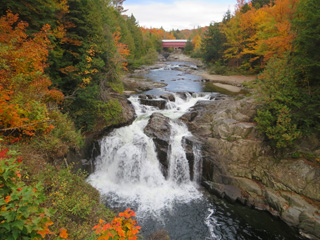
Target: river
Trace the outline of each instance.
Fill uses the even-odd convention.
[[[101,154],[95,161],[95,171],[88,177],[88,182],[98,189],[108,207],[122,210],[129,207],[136,212],[138,223],[142,228],[142,235],[146,237],[155,232],[162,229],[166,230],[172,240],[199,240],[220,239],[231,240],[235,239],[252,240],[260,239],[264,240],[291,240],[302,239],[297,232],[281,221],[264,212],[260,212],[238,204],[231,204],[207,193],[200,185],[197,177],[191,178],[189,166],[183,144],[183,139],[192,135],[188,130],[186,126],[179,118],[199,101],[214,101],[215,93],[202,93],[203,87],[199,77],[182,71],[183,67],[195,68],[191,63],[183,62],[168,62],[163,68],[152,70],[145,76],[155,81],[167,83],[165,88],[151,90],[143,93],[153,95],[155,99],[159,95],[170,92],[176,97],[174,102],[167,101],[165,109],[160,110],[156,107],[141,105],[138,95],[131,96],[129,100],[135,108],[137,118],[131,125],[117,129],[100,141],[101,149]],[[153,140],[144,133],[144,129],[147,125],[150,117],[156,111],[170,118],[171,135],[170,140],[170,151],[168,155],[169,166],[167,178],[163,176]],[[194,147],[195,162],[193,167],[195,176],[201,174],[201,148]],[[185,96],[177,92],[188,92]]]

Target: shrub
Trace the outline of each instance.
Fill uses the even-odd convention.
[[[64,226],[69,232],[70,239],[91,239],[92,233],[92,227],[98,222],[100,218],[111,220],[114,216],[114,214],[111,210],[107,210],[104,205],[100,203],[100,196],[98,191],[85,181],[85,174],[81,172],[73,173],[71,165],[69,168],[61,169],[51,166],[47,166],[47,169],[34,177],[33,181],[42,181],[44,184],[44,188],[47,199],[45,204],[55,209],[56,211],[51,217],[52,221],[58,226]]]
[[[25,184],[21,179],[20,170],[22,161],[8,154],[8,149],[0,149],[0,187],[1,185],[0,192],[1,196],[0,203],[1,212],[0,213],[0,233],[1,239],[30,239],[44,237],[48,234],[52,234],[48,227],[54,223],[48,218],[52,215],[53,211],[41,206],[45,199],[40,182],[34,187],[25,185]]]
[[[150,48],[147,53],[142,59],[143,64],[150,65],[154,64],[157,60],[158,58],[158,54],[156,50],[152,48]]]
[[[52,124],[53,128],[49,133],[35,138],[34,142],[37,148],[41,149],[49,158],[54,159],[60,158],[66,155],[70,148],[77,149],[81,146],[83,142],[80,130],[76,131],[74,124],[68,116],[67,114],[63,114],[57,110],[50,112],[50,118],[54,120]]]
[[[304,105],[304,95],[303,90],[299,88],[299,83],[296,78],[296,73],[294,67],[287,58],[283,59],[271,59],[260,77],[260,81],[258,85],[259,99],[264,105],[258,112],[257,116],[255,119],[261,132],[267,137],[272,147],[279,150],[285,148],[293,146],[295,140],[301,136],[301,129],[303,126],[298,116]]]
[[[130,218],[135,216],[135,214],[131,209],[127,209],[127,210],[121,213],[119,213],[119,216],[114,218],[112,222],[110,223],[104,223],[106,222],[100,219],[99,224],[93,227],[95,231],[95,233],[100,237],[97,239],[115,239],[132,240],[136,240],[137,238],[136,234],[140,233],[139,232],[140,227],[138,226],[137,225],[137,221]]]

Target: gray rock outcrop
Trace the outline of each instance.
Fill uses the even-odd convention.
[[[153,113],[150,118],[148,123],[144,130],[144,133],[148,136],[153,139],[155,145],[158,158],[162,166],[163,173],[166,178],[167,174],[168,164],[168,159],[167,155],[169,148],[171,132],[170,119],[166,117],[160,113]]]
[[[253,120],[258,107],[253,98],[238,100],[227,98],[217,101],[209,102],[200,102],[181,118],[186,122],[190,131],[203,143],[203,183],[212,192],[233,201],[239,201],[260,210],[266,210],[285,221],[289,225],[299,228],[301,234],[311,239],[320,239],[320,165],[302,158],[296,159],[284,159],[278,160],[273,157],[271,149],[266,145],[263,138],[259,133]],[[319,150],[320,146],[313,144],[313,149]]]

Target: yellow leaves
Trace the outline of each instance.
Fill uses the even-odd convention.
[[[90,83],[91,79],[91,77],[86,77],[88,78],[83,78],[82,80],[84,85],[88,85]]]
[[[195,50],[200,49],[201,45],[201,37],[198,33],[192,40],[193,45],[194,43],[194,48]]]
[[[57,1],[56,3],[58,7],[62,12],[64,14],[69,13],[69,8],[68,1],[66,0],[59,0],[61,1]]]
[[[60,23],[53,31],[53,35],[57,38],[61,39],[65,37],[66,33],[66,28]]]
[[[88,63],[92,62],[92,59],[89,55],[88,57],[87,55],[86,60]]]
[[[227,59],[236,59],[240,60],[245,58],[249,60],[251,63],[261,58],[263,62],[262,63],[267,61],[272,57],[276,55],[281,57],[287,52],[292,50],[292,43],[295,37],[295,33],[291,29],[291,22],[296,10],[296,3],[301,0],[275,0],[273,5],[266,5],[256,10],[249,1],[245,12],[242,8],[247,3],[243,0],[238,0],[235,15],[227,22],[223,26],[223,31],[227,39],[226,46],[227,46],[224,57]]]

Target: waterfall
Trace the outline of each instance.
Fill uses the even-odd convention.
[[[178,184],[185,183],[190,183],[190,171],[188,162],[185,151],[182,145],[182,141],[185,136],[191,135],[186,126],[186,125],[181,122],[176,122],[172,121],[170,122],[171,128],[170,146],[169,157],[169,179],[173,182]]]
[[[138,96],[133,96],[129,98],[136,111],[137,118],[131,125],[114,130],[109,136],[105,137],[100,141],[101,153],[96,159],[95,166],[95,172],[90,175],[88,179],[89,183],[99,190],[102,196],[106,196],[108,204],[112,207],[129,206],[133,207],[139,216],[143,216],[145,214],[157,217],[163,209],[169,210],[176,202],[187,203],[195,199],[201,198],[201,193],[198,191],[196,182],[200,180],[201,162],[200,146],[194,145],[193,147],[194,157],[194,180],[191,182],[189,164],[182,143],[182,138],[192,136],[187,127],[179,118],[200,100],[209,100],[210,96],[191,96],[189,93],[184,99],[178,94],[174,94],[175,102],[168,102],[166,109],[160,110],[154,107],[150,106],[141,105]],[[167,179],[163,176],[153,140],[146,135],[143,130],[146,126],[151,115],[153,112],[159,112],[170,118],[171,131],[168,158],[169,166]]]
[[[193,146],[194,163],[193,167],[194,171],[194,181],[198,183],[200,183],[202,174],[202,161],[201,148],[201,144],[197,143],[194,143]]]

